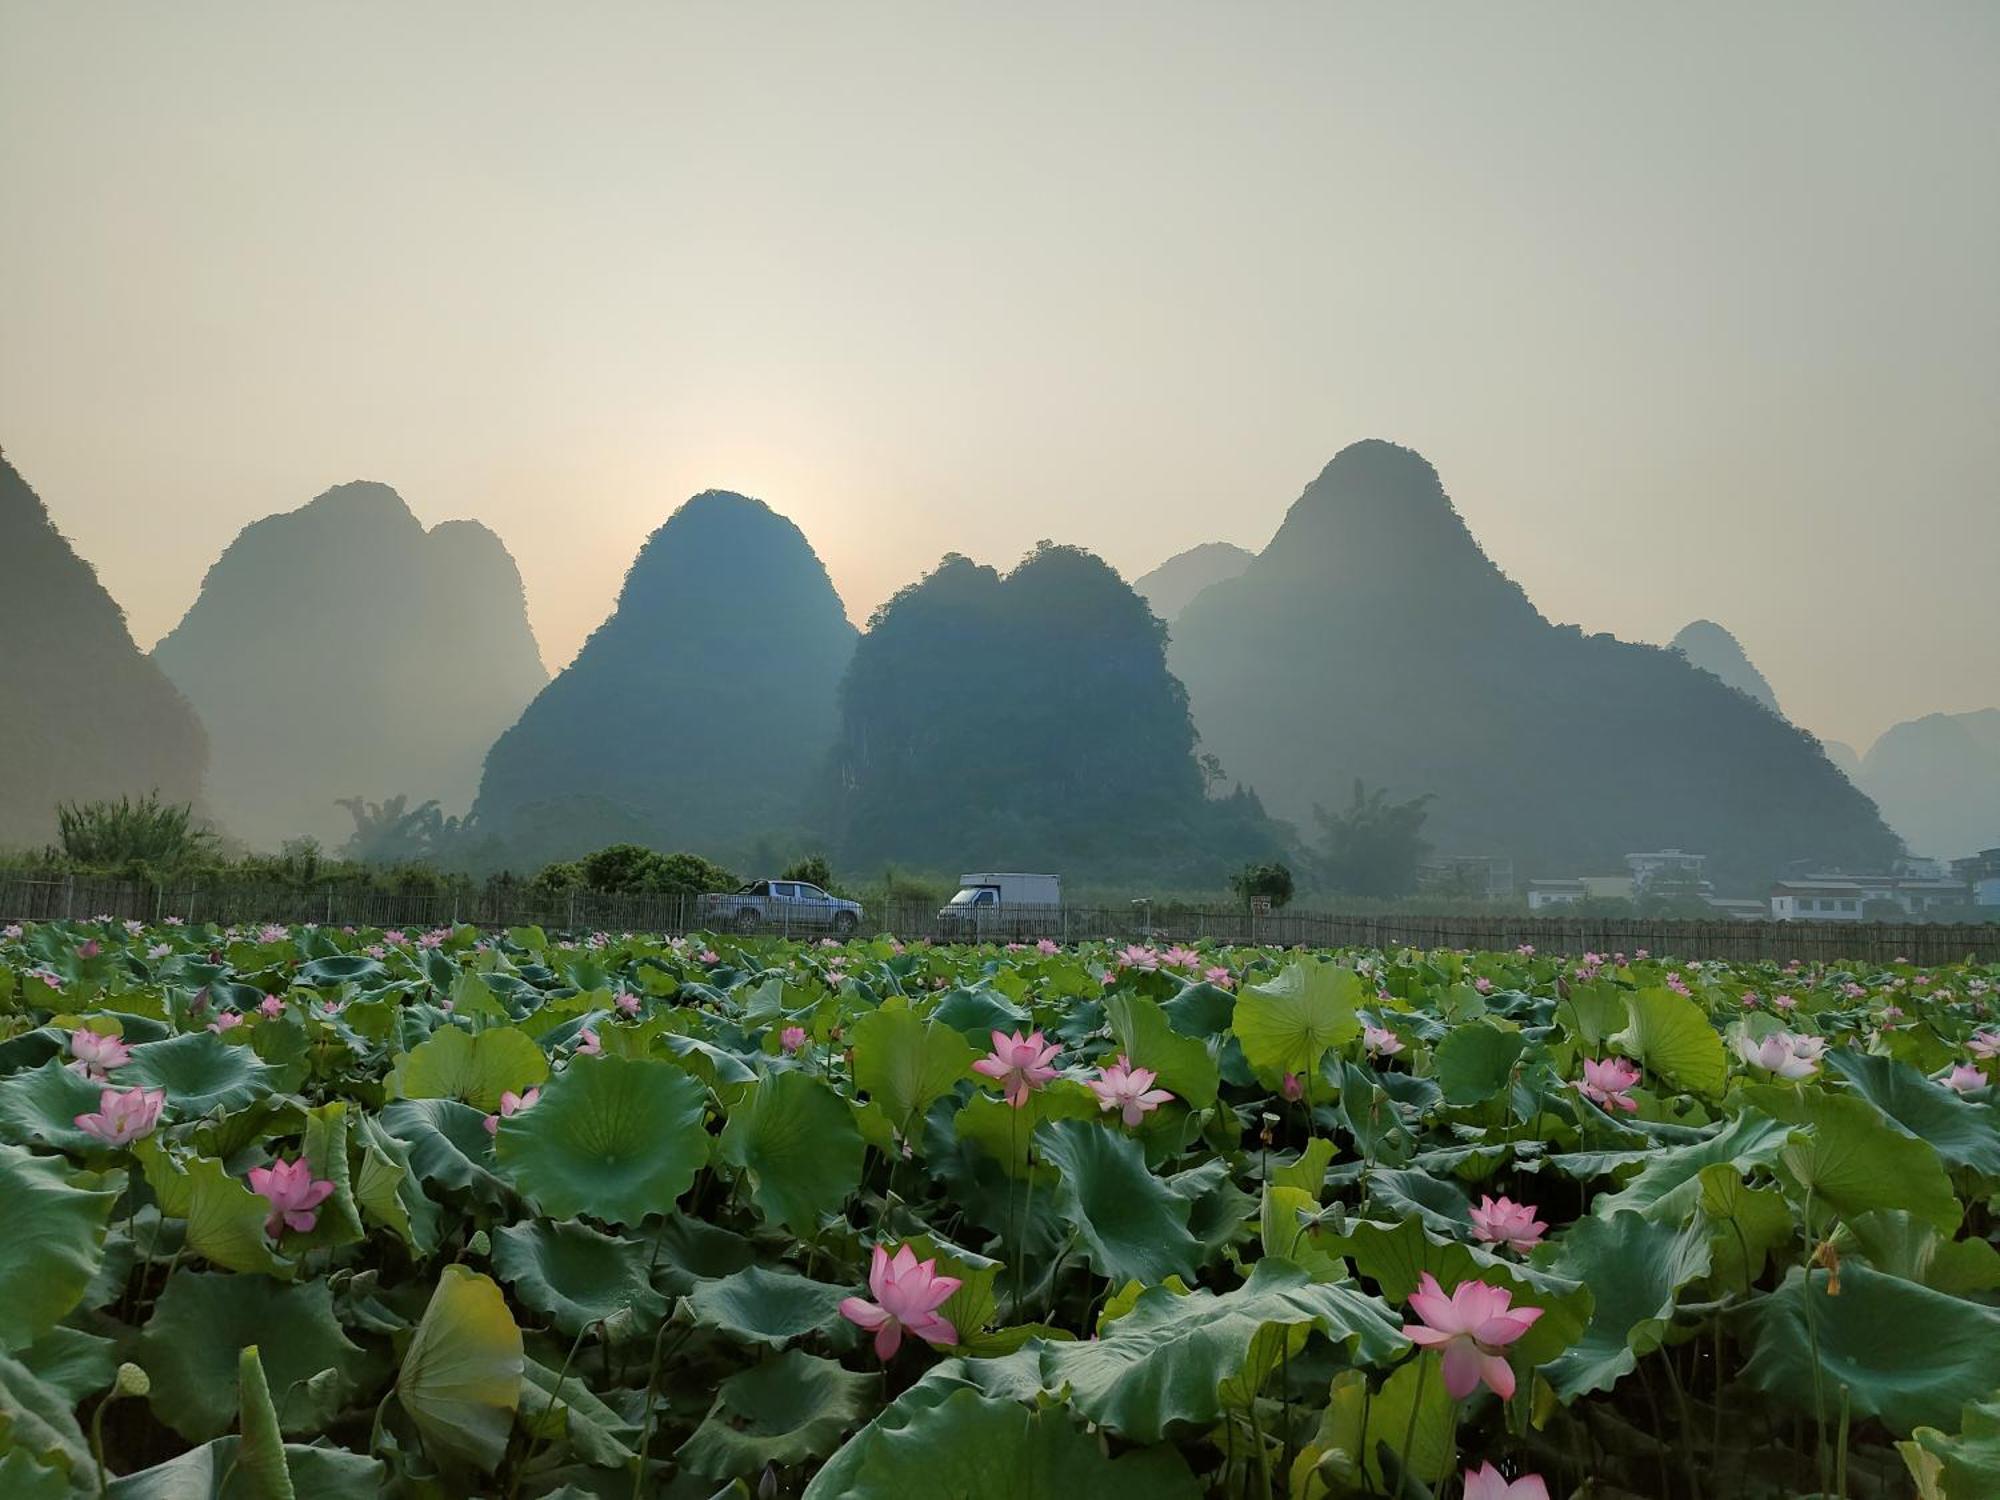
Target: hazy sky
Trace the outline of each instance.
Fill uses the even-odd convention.
[[[1863,744],[1894,719],[2000,702],[2000,4],[1540,5],[958,4],[109,6],[0,0],[0,440],[151,643],[185,611],[206,567],[243,524],[357,476],[393,483],[425,521],[478,516],[519,558],[544,656],[560,666],[604,614],[636,546],[690,492],[722,486],[762,496],[805,529],[857,619],[951,548],[1005,564],[1043,536],[1092,546],[1131,576],[1203,539],[1262,546],[1301,487],[1348,441],[1388,436],[1430,456],[1478,537],[1553,619],[1657,641],[1700,614],[1731,626],[1806,726]]]

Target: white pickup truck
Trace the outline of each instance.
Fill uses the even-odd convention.
[[[732,894],[710,893],[700,896],[698,909],[704,921],[712,926],[730,926],[741,932],[770,927],[784,932],[803,929],[828,929],[840,935],[852,934],[859,926],[863,909],[858,902],[833,896],[816,885],[804,881],[762,880],[744,885]]]
[[[938,924],[943,931],[982,935],[1055,936],[1049,929],[1060,924],[1062,897],[1059,875],[1012,873],[969,873],[961,876],[960,889],[937,914]]]

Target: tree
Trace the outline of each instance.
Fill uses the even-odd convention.
[[[473,817],[446,817],[435,798],[409,809],[407,794],[398,794],[375,804],[358,797],[338,799],[336,804],[347,811],[355,824],[354,831],[342,848],[342,857],[360,863],[382,865],[447,859],[473,831]]]
[[[835,883],[832,868],[824,854],[814,853],[796,861],[783,870],[778,878],[787,881],[800,881],[809,883],[831,891]]]
[[[58,838],[63,855],[81,865],[106,868],[143,864],[157,870],[174,870],[214,855],[219,841],[211,830],[195,825],[191,804],[164,803],[156,792],[144,798],[61,803],[57,810]]]
[[[1316,803],[1313,812],[1321,834],[1321,875],[1333,890],[1352,895],[1392,898],[1408,894],[1416,888],[1419,863],[1430,846],[1420,835],[1433,794],[1426,793],[1404,802],[1390,802],[1384,789],[1367,790],[1361,779],[1355,778],[1350,806],[1343,813],[1330,813]]]
[[[1230,878],[1230,886],[1248,908],[1259,897],[1268,899],[1272,909],[1280,909],[1289,903],[1295,891],[1294,877],[1290,869],[1282,863],[1273,861],[1246,865]]]

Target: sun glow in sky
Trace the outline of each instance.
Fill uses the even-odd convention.
[[[64,7],[0,0],[0,439],[150,643],[180,618],[206,567],[244,524],[354,477],[392,483],[424,521],[477,516],[515,552],[545,657],[558,667],[604,615],[636,547],[687,494],[722,486],[766,498],[814,541],[856,620],[951,549],[1006,564],[1043,536],[1093,547],[1132,577],[1206,539],[1262,546],[1304,484],[1346,442],[1383,435],[1428,455],[1486,549],[1554,619],[1657,642],[1700,615],[1734,629],[1800,723],[1862,745],[1895,719],[2000,702],[1992,575],[2000,550],[2000,9],[1978,4],[1615,7],[1063,5]]]

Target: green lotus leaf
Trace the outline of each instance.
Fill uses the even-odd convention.
[[[64,1395],[74,1406],[110,1387],[115,1377],[118,1359],[115,1341],[73,1327],[57,1325],[19,1353],[20,1362],[41,1380]]]
[[[1059,1405],[1038,1409],[959,1388],[935,1406],[906,1408],[901,1426],[872,1425],[851,1441],[862,1448],[851,1468],[823,1471],[806,1490],[806,1500],[936,1500],[1018,1500],[1025,1496],[1144,1495],[1149,1500],[1195,1500],[1202,1491],[1178,1453],[1165,1449],[1142,1450],[1111,1460],[1098,1440],[1082,1432]],[[828,1471],[838,1475],[838,1489],[823,1483]]]
[[[1787,1243],[1796,1232],[1794,1210],[1776,1187],[1749,1187],[1732,1163],[1717,1163],[1703,1168],[1699,1176],[1700,1222],[1709,1227],[1712,1281],[1719,1289],[1743,1291],[1747,1295],[1772,1252]]]
[[[410,1165],[422,1182],[442,1189],[467,1191],[482,1202],[494,1205],[512,1198],[513,1187],[496,1171],[495,1138],[485,1130],[483,1113],[470,1106],[448,1098],[388,1101],[378,1117],[383,1128],[406,1147]]]
[[[239,1418],[238,1472],[249,1500],[293,1500],[294,1490],[285,1455],[283,1439],[256,1344],[240,1351],[238,1370]]]
[[[1503,1091],[1509,1084],[1512,1071],[1527,1044],[1519,1032],[1489,1019],[1455,1027],[1436,1046],[1431,1073],[1442,1091],[1446,1105],[1464,1107],[1482,1103]]]
[[[304,1232],[287,1229],[281,1241],[286,1254],[296,1257],[308,1249],[343,1246],[361,1241],[365,1236],[350,1174],[348,1144],[348,1104],[336,1099],[307,1111],[301,1154],[307,1160],[313,1179],[331,1181],[335,1191],[317,1207],[314,1228]]]
[[[837,1363],[793,1349],[724,1379],[709,1414],[674,1456],[682,1467],[715,1480],[755,1475],[768,1465],[791,1466],[829,1454],[866,1416],[881,1377],[849,1372]]]
[[[1739,1177],[1774,1161],[1792,1133],[1792,1126],[1771,1119],[1758,1110],[1748,1109],[1723,1124],[1708,1138],[1685,1146],[1669,1147],[1644,1154],[1644,1167],[1617,1192],[1598,1196],[1591,1205],[1592,1214],[1602,1219],[1629,1209],[1668,1223],[1684,1223],[1700,1203],[1705,1168],[1724,1164]]]
[[[21,1362],[0,1352],[0,1452],[21,1452],[39,1467],[59,1470],[79,1491],[95,1482],[95,1462],[72,1412],[71,1404],[60,1390],[42,1381]]]
[[[1315,1330],[1327,1335],[1361,1363],[1386,1363],[1406,1351],[1400,1320],[1381,1300],[1363,1294],[1355,1284],[1320,1284],[1289,1260],[1258,1260],[1245,1284],[1221,1296],[1201,1288],[1183,1296],[1159,1285],[1141,1292],[1131,1312],[1109,1325],[1099,1339],[1083,1343],[1046,1345],[1041,1352],[1042,1381],[1050,1390],[1068,1389],[1072,1403],[1085,1417],[1133,1442],[1152,1443],[1206,1429],[1223,1415],[1227,1382],[1238,1382],[1241,1404],[1273,1371],[1285,1341],[1268,1336],[1271,1330]]]
[[[169,1104],[182,1116],[202,1115],[216,1109],[230,1111],[243,1108],[273,1091],[276,1073],[250,1047],[231,1044],[217,1034],[203,1030],[133,1047],[129,1062],[115,1074],[118,1086],[165,1089]]]
[[[314,959],[300,967],[297,973],[298,982],[315,987],[336,987],[352,982],[366,989],[389,977],[389,972],[383,964],[368,956],[359,954],[339,954]]]
[[[1293,959],[1274,979],[1243,987],[1236,1002],[1231,1029],[1241,1044],[1245,1059],[1262,1074],[1312,1075],[1327,1049],[1340,1046],[1361,1035],[1357,1008],[1364,994],[1363,982],[1353,970],[1332,962]]]
[[[588,1464],[614,1468],[630,1465],[636,1456],[630,1439],[636,1440],[637,1430],[590,1390],[589,1381],[573,1366],[567,1374],[527,1358],[517,1422],[533,1437],[566,1443],[577,1458]]]
[[[1701,1229],[1682,1229],[1631,1211],[1606,1218],[1586,1218],[1572,1225],[1558,1244],[1538,1252],[1538,1259],[1554,1273],[1590,1287],[1595,1299],[1589,1323],[1580,1339],[1544,1368],[1544,1376],[1565,1403],[1593,1391],[1609,1389],[1664,1340],[1680,1288],[1708,1273],[1711,1265],[1707,1234]]]
[[[1928,1143],[1884,1125],[1881,1113],[1862,1097],[1769,1083],[1742,1089],[1746,1103],[1793,1124],[1811,1127],[1782,1148],[1777,1163],[1802,1203],[1810,1196],[1816,1228],[1831,1216],[1851,1219],[1877,1209],[1906,1209],[1949,1235],[1957,1228],[1963,1213],[1941,1158]]]
[[[574,1338],[587,1326],[627,1307],[632,1311],[641,1328],[650,1330],[666,1312],[666,1300],[650,1285],[650,1249],[641,1242],[613,1237],[574,1221],[530,1222],[497,1228],[493,1235],[493,1265],[498,1276],[509,1284],[522,1304],[550,1318],[556,1328]]]
[[[1878,1418],[1900,1436],[1918,1427],[1950,1425],[1964,1405],[1986,1399],[2000,1384],[2000,1310],[1939,1292],[1904,1279],[1856,1265],[1841,1268],[1838,1295],[1829,1295],[1827,1274],[1815,1271],[1809,1295],[1804,1271],[1795,1267],[1780,1288],[1755,1305],[1752,1351],[1742,1377],[1750,1385],[1810,1415],[1815,1397],[1814,1346],[1819,1350],[1818,1386],[1829,1426],[1837,1419],[1839,1393],[1845,1385],[1855,1419]]]
[[[1017,1110],[998,1094],[976,1093],[952,1115],[952,1129],[959,1140],[971,1142],[1000,1165],[1012,1177],[1027,1176],[1034,1131],[1038,1126],[1056,1120],[1096,1120],[1103,1114],[1095,1095],[1082,1083],[1068,1079],[1057,1079],[1030,1094],[1026,1104]]]
[[[719,1279],[749,1266],[754,1261],[754,1249],[746,1238],[729,1230],[676,1212],[657,1224],[650,1224],[638,1233],[653,1259],[656,1282],[676,1297],[687,1294],[699,1281]]]
[[[428,1255],[436,1246],[439,1234],[437,1205],[425,1195],[412,1167],[407,1147],[381,1127],[372,1116],[357,1116],[355,1136],[362,1154],[353,1182],[353,1197],[364,1219],[393,1231],[417,1256]]]
[[[454,1025],[441,1026],[426,1040],[398,1058],[390,1079],[394,1092],[405,1098],[445,1098],[459,1100],[486,1114],[498,1110],[503,1092],[521,1093],[544,1082],[551,1074],[547,1057],[533,1039],[514,1026],[491,1026],[475,1034]]]
[[[148,1398],[157,1416],[191,1441],[200,1442],[227,1432],[237,1414],[237,1377],[242,1350],[255,1345],[262,1350],[262,1365],[288,1433],[317,1432],[328,1415],[320,1402],[296,1390],[324,1370],[335,1371],[336,1396],[351,1396],[362,1370],[362,1351],[347,1338],[333,1310],[330,1286],[324,1280],[286,1285],[264,1277],[180,1270],[169,1278],[135,1346],[134,1357],[152,1379]]]
[[[1639,1062],[1646,1072],[1689,1092],[1719,1097],[1728,1083],[1728,1061],[1721,1039],[1704,1010],[1692,1000],[1665,988],[1645,988],[1628,995],[1629,1019],[1625,1028],[1609,1039],[1612,1047]]]
[[[14,1500],[69,1500],[72,1490],[68,1473],[59,1466],[42,1464],[20,1448],[0,1449],[0,1492]]]
[[[2000,1113],[1990,1104],[1966,1099],[1928,1078],[1906,1063],[1842,1047],[1825,1054],[1826,1071],[1845,1080],[1854,1091],[1880,1111],[1892,1127],[1908,1136],[1927,1142],[1947,1163],[2000,1177]]]
[[[457,1263],[446,1265],[407,1349],[396,1379],[397,1399],[416,1425],[428,1453],[439,1462],[469,1465],[491,1472],[503,1458],[523,1387],[524,1361],[522,1337],[499,1288],[491,1279]]]
[[[1319,1451],[1339,1450],[1363,1458],[1366,1478],[1381,1493],[1394,1493],[1379,1454],[1383,1444],[1402,1458],[1404,1470],[1425,1476],[1454,1471],[1456,1406],[1440,1379],[1419,1360],[1407,1361],[1391,1372],[1378,1389],[1371,1390],[1366,1376],[1359,1370],[1345,1370],[1334,1379],[1316,1445]]]
[[[584,1213],[613,1224],[637,1224],[649,1215],[669,1213],[708,1157],[709,1139],[703,1121],[708,1091],[690,1075],[666,1062],[605,1057],[578,1057],[544,1087],[538,1105],[501,1121],[495,1142],[502,1172],[545,1215],[561,1219]]]
[[[845,1325],[838,1311],[840,1302],[859,1290],[854,1287],[835,1286],[790,1273],[752,1266],[717,1280],[701,1282],[687,1295],[688,1309],[699,1325],[720,1330],[746,1342],[765,1344],[776,1348],[812,1333],[829,1333]]]
[[[855,1085],[883,1110],[899,1133],[922,1145],[915,1124],[934,1101],[953,1090],[968,1073],[976,1054],[960,1034],[936,1019],[922,1019],[903,1005],[884,1006],[863,1016],[852,1028]]]
[[[1972,1296],[2000,1288],[2000,1252],[1986,1239],[1950,1240],[1939,1234],[1936,1226],[1903,1211],[1877,1210],[1842,1223],[1834,1237],[1844,1263],[1854,1258],[1879,1272],[1915,1282],[1955,1296]]]
[[[1934,1426],[1917,1426],[1910,1439],[1896,1445],[1918,1487],[1918,1500],[1959,1500],[1963,1497],[2000,1495],[2000,1400],[1966,1405],[1953,1432],[1947,1433]]]
[[[207,1156],[190,1159],[184,1167],[186,1212],[185,1244],[189,1250],[216,1265],[240,1272],[262,1271],[274,1275],[289,1275],[292,1267],[275,1254],[265,1227],[272,1207],[267,1199],[251,1190],[246,1180],[229,1175],[221,1162]]]
[[[61,1057],[52,1057],[41,1065],[0,1080],[0,1140],[21,1144],[39,1143],[63,1151],[86,1153],[102,1149],[101,1143],[75,1125],[75,1116],[97,1110],[106,1084],[92,1082],[70,1071]]]
[[[1206,1108],[1215,1102],[1221,1080],[1217,1065],[1204,1042],[1176,1033],[1158,1002],[1133,992],[1122,991],[1105,999],[1105,1014],[1120,1052],[1135,1065],[1157,1073],[1157,1086],[1171,1092],[1191,1108]]]
[[[1069,1120],[1047,1125],[1036,1133],[1036,1147],[1061,1176],[1056,1203],[1061,1218],[1076,1230],[1082,1252],[1094,1270],[1118,1284],[1135,1279],[1150,1285],[1176,1274],[1191,1282],[1196,1270],[1198,1245],[1188,1228],[1190,1203],[1147,1170],[1143,1149],[1135,1138],[1093,1123]]]
[[[0,1144],[0,1203],[6,1213],[6,1231],[0,1235],[0,1351],[21,1351],[46,1334],[80,1302],[100,1262],[107,1220],[121,1194],[76,1186],[69,1165],[59,1158],[37,1157],[21,1147]]]
[[[802,1072],[779,1072],[766,1077],[732,1108],[720,1141],[720,1158],[745,1172],[755,1204],[767,1221],[784,1224],[802,1238],[817,1234],[822,1217],[838,1212],[860,1183],[865,1148],[850,1106],[826,1082]]]
[[[247,1500],[251,1493],[241,1477],[241,1438],[231,1433],[146,1470],[112,1479],[106,1493],[110,1500]],[[296,1494],[314,1500],[378,1500],[388,1491],[386,1466],[378,1460],[334,1447],[289,1443],[283,1446],[283,1457]]]

